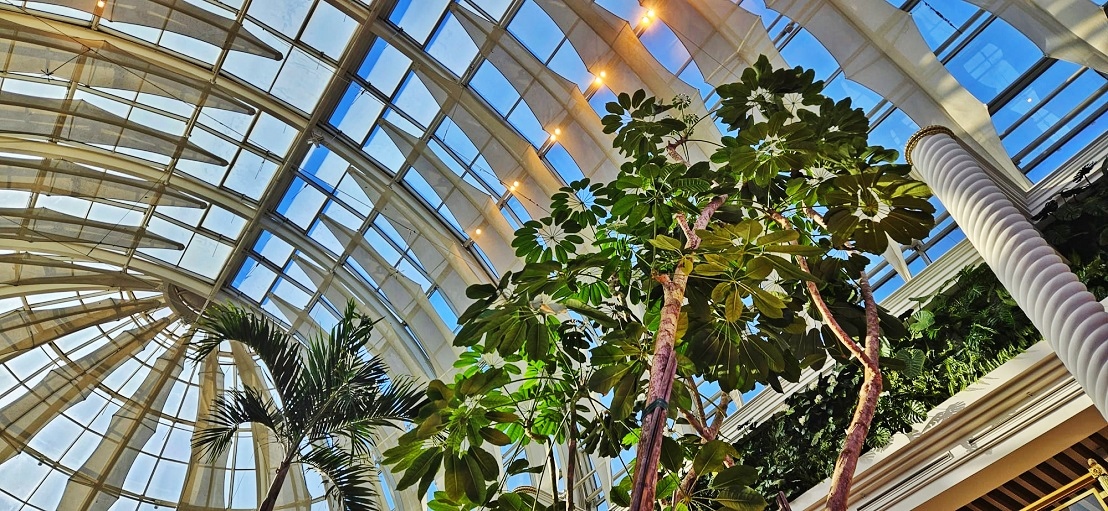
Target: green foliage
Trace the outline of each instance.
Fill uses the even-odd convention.
[[[1080,194],[1072,194],[1039,225],[1044,238],[1066,256],[1075,272],[1093,294],[1102,299],[1108,295],[1108,265],[1105,254],[1108,249],[1108,181],[1102,178],[1084,187]]]
[[[909,335],[897,343],[897,368],[885,371],[885,397],[880,401],[866,447],[884,447],[896,433],[906,432],[926,417],[928,411],[1040,340],[1042,338],[990,270],[984,266],[964,269],[910,318]],[[759,466],[763,475],[756,488],[767,496],[783,490],[790,498],[801,494],[830,476],[841,444],[841,435],[850,421],[856,399],[841,388],[855,388],[862,379],[859,366],[842,364],[807,388],[786,399],[786,410],[757,425],[752,425],[736,445],[744,461]],[[1108,186],[1098,183],[1094,192],[1084,200],[1061,206],[1042,231],[1070,261],[1074,271],[1099,299],[1108,294],[1108,266],[1105,262],[1105,246],[1089,246],[1084,237],[1108,223]]]
[[[867,145],[868,120],[847,101],[835,102],[821,94],[823,84],[802,68],[774,70],[763,56],[738,84],[720,86],[721,107],[714,115],[736,132],[717,141],[696,141],[716,147],[709,161],[687,162],[691,133],[702,119],[688,112],[690,98],[661,101],[642,92],[619,94],[602,121],[605,133],[614,134],[614,146],[628,158],[611,183],[572,182],[552,197],[550,216],[526,222],[511,243],[525,264],[496,283],[469,287],[466,295],[474,301],[460,317],[461,328],[453,343],[465,350],[452,380],[432,382],[416,423],[385,456],[385,463],[402,472],[400,489],[416,486],[422,496],[437,473],[445,476],[445,488],[433,496],[432,509],[518,509],[530,496],[503,488],[509,470],[536,470],[549,482],[549,465],[511,465],[506,470],[483,454],[486,448],[519,452],[525,446],[576,442],[578,452],[613,458],[639,441],[640,416],[657,403],[646,403],[646,384],[659,330],[675,328],[676,373],[680,381],[665,407],[671,422],[696,422],[706,432],[711,425],[696,385],[709,381],[725,391],[746,391],[761,383],[780,387],[780,380],[796,381],[803,368],[822,365],[827,355],[845,357],[809,300],[808,283],[817,285],[844,327],[855,334],[864,328],[863,313],[854,279],[868,262],[862,253],[879,254],[891,239],[904,242],[924,237],[933,223],[927,188],[907,175],[907,166],[896,164],[897,152]],[[711,436],[673,434],[662,441],[663,461],[656,491],[667,509],[761,509],[766,503],[750,486],[757,476],[753,469],[732,463],[739,453]],[[624,478],[609,497],[618,504],[630,497],[630,481]],[[904,327],[886,314],[881,325],[888,336],[900,335]],[[662,306],[676,285],[685,299]],[[815,211],[833,214],[825,228]],[[799,256],[810,262],[812,272],[800,269]]]
[[[373,489],[376,476],[370,457],[378,429],[383,426],[396,427],[398,422],[411,420],[422,406],[424,392],[405,377],[389,379],[386,366],[380,358],[367,356],[364,347],[370,336],[375,322],[358,313],[352,301],[330,335],[322,334],[304,344],[294,339],[267,319],[232,305],[211,305],[196,324],[207,335],[194,341],[190,359],[200,361],[216,352],[222,343],[232,341],[241,343],[255,353],[266,367],[274,383],[274,393],[248,385],[226,392],[215,399],[206,418],[208,426],[198,431],[193,443],[212,460],[228,450],[240,425],[251,423],[269,428],[288,454],[282,464],[299,463],[309,466],[329,481],[328,493],[339,501],[347,511],[371,511],[377,509],[377,497]]]

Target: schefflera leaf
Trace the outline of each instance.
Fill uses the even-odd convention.
[[[934,223],[934,206],[927,200],[931,195],[929,188],[921,182],[902,177],[906,169],[898,169],[894,166],[886,165],[869,168],[859,173],[839,176],[833,180],[833,189],[825,195],[824,202],[828,209],[825,219],[834,244],[841,245],[851,242],[854,248],[868,253],[879,254],[886,250],[889,238],[900,243],[909,244],[915,239],[922,239],[926,237]]]

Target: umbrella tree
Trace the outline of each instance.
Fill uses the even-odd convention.
[[[526,460],[512,461],[503,471],[484,444],[521,447],[539,441],[549,450],[563,441],[571,447],[563,470],[567,489],[575,487],[577,451],[613,458],[633,446],[637,451],[626,478],[612,488],[611,501],[633,510],[702,508],[761,509],[766,502],[750,488],[757,471],[734,463],[735,449],[717,436],[732,392],[747,392],[761,382],[780,389],[780,379],[795,381],[804,367],[820,368],[828,355],[861,364],[865,377],[835,472],[828,505],[844,510],[850,482],[881,388],[881,337],[905,335],[902,323],[878,308],[866,277],[867,255],[881,254],[894,245],[926,237],[934,222],[928,187],[911,177],[895,151],[867,144],[868,119],[848,101],[827,99],[812,70],[771,68],[764,56],[735,83],[719,87],[720,105],[711,115],[734,133],[716,141],[692,140],[695,125],[713,120],[688,114],[689,98],[662,102],[639,91],[609,103],[602,124],[627,160],[612,183],[573,182],[552,197],[550,216],[525,223],[512,243],[525,265],[494,284],[471,286],[467,295],[475,301],[459,319],[462,327],[453,342],[468,349],[453,380],[432,382],[415,428],[403,436],[401,446],[386,452],[386,462],[405,472],[399,486],[417,485],[422,495],[441,471],[446,489],[434,495],[434,509],[537,509],[534,490],[511,491],[504,476],[533,470],[548,479],[556,508],[559,494],[552,462],[532,467]],[[714,145],[711,161],[689,161],[689,144]],[[706,381],[724,391],[720,402],[708,403],[698,388]],[[573,510],[573,492],[568,490],[564,508]]]

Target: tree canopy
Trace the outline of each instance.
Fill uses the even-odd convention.
[[[882,254],[890,245],[925,238],[934,221],[929,189],[911,176],[896,151],[867,144],[868,121],[861,110],[822,95],[823,83],[802,68],[773,70],[764,56],[735,83],[719,87],[720,105],[708,119],[689,114],[690,98],[661,101],[639,90],[608,104],[602,123],[626,161],[612,183],[572,182],[551,198],[550,216],[525,222],[512,244],[524,265],[493,284],[471,286],[467,292],[473,303],[458,320],[462,326],[453,343],[466,349],[453,380],[432,382],[416,425],[384,459],[403,474],[398,487],[416,486],[422,496],[441,472],[445,484],[431,502],[432,509],[537,509],[534,491],[505,488],[506,475],[531,471],[540,474],[540,488],[559,505],[553,462],[535,465],[513,457],[528,445],[569,445],[568,452],[613,458],[634,447],[639,455],[608,498],[632,509],[700,509],[762,510],[766,501],[752,489],[758,471],[734,463],[737,452],[717,436],[731,396],[763,384],[780,389],[781,380],[796,381],[804,368],[820,368],[829,356],[860,360],[867,372],[866,400],[880,393],[879,337],[906,335],[901,322],[877,309],[865,278],[866,254]],[[729,131],[721,140],[692,140],[695,126],[714,121]],[[577,480],[574,454],[559,469],[571,488]],[[712,147],[710,161],[689,161],[689,146]],[[498,446],[508,462],[505,470],[488,449]]]

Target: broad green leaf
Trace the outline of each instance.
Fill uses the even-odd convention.
[[[529,467],[529,461],[525,458],[521,458],[513,461],[507,466],[506,473],[509,475],[514,475],[526,472]]]
[[[440,400],[449,401],[453,399],[454,393],[444,382],[436,379],[429,383],[427,394],[430,399],[435,400]]]
[[[692,468],[698,474],[714,473],[722,469],[727,456],[737,456],[737,453],[731,445],[721,440],[713,440],[700,446],[699,450],[693,460]]]
[[[664,235],[657,235],[655,238],[648,240],[650,244],[662,250],[678,251],[682,250],[684,245],[677,239]]]
[[[614,388],[619,380],[624,377],[631,368],[631,364],[617,364],[602,367],[595,371],[589,381],[588,385],[590,390],[601,394],[605,394]]]
[[[515,422],[519,421],[519,418],[515,413],[491,410],[485,413],[485,418],[491,420],[489,421],[504,423]]]
[[[782,230],[765,234],[757,239],[755,243],[758,245],[773,245],[790,243],[799,240],[799,233],[795,230]]]
[[[417,495],[421,498],[426,495],[431,485],[435,480],[443,459],[443,455],[441,452],[437,454],[437,459],[433,461],[434,468],[425,472],[419,482],[417,490]]]
[[[443,457],[442,451],[437,448],[432,448],[422,451],[404,472],[403,475],[397,483],[397,490],[403,490],[415,484],[429,472],[437,473]]]
[[[736,465],[723,469],[716,475],[710,486],[715,489],[750,486],[756,482],[758,475],[758,469],[754,467],[743,465]]]
[[[725,319],[730,322],[735,322],[739,320],[743,312],[744,306],[741,296],[736,291],[728,294],[725,302]]]
[[[468,473],[468,480],[466,481],[465,494],[468,499],[475,503],[484,503],[486,495],[486,486],[483,481],[484,481],[483,473],[480,465],[475,456],[464,456],[465,466]]]
[[[487,441],[498,446],[504,446],[512,443],[510,438],[503,432],[494,428],[488,427],[484,427],[479,430],[480,436]]]
[[[684,464],[684,452],[681,446],[672,437],[666,436],[662,439],[661,455],[660,462],[663,467],[672,472],[677,472]]]
[[[615,387],[610,410],[613,416],[620,418],[629,416],[632,412],[634,405],[635,399],[639,392],[639,385],[640,375],[636,372],[628,371],[620,380]]]
[[[748,487],[738,489],[734,489],[730,488],[719,491],[716,497],[716,501],[728,509],[738,511],[763,511],[768,504],[762,495],[753,489]]]
[[[470,448],[468,456],[473,458],[476,462],[483,476],[483,481],[492,481],[498,479],[500,472],[500,467],[494,456],[486,450],[474,446]]]
[[[467,487],[473,484],[469,470],[464,460],[457,458],[452,455],[446,455],[444,461],[444,489],[448,497],[453,500],[457,500],[466,495]]]
[[[417,438],[425,439],[429,438],[438,432],[442,426],[442,415],[439,413],[434,413],[422,421],[416,430],[416,434]]]

